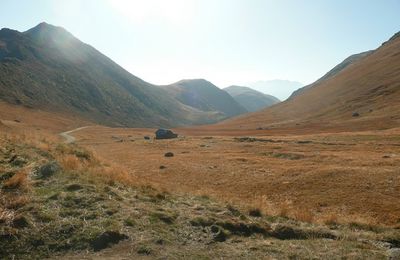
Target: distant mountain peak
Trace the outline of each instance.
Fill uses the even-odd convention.
[[[197,79],[184,79],[177,82],[174,84],[206,84],[210,85],[210,84],[214,85],[212,83],[204,79],[199,78]]]
[[[234,85],[223,89],[228,93],[242,106],[249,112],[254,112],[271,106],[280,102],[280,100],[275,97],[258,91],[248,87]]]
[[[62,27],[49,24],[45,22],[41,22],[36,26],[22,33],[42,43],[52,42],[53,43],[59,43],[67,41],[79,41],[72,34]]]

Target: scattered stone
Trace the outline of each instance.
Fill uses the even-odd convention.
[[[42,179],[46,179],[52,176],[61,170],[61,168],[59,164],[55,161],[52,161],[40,167],[37,172],[37,178]]]
[[[144,136],[145,141],[146,140],[149,140],[152,139],[148,136]]]
[[[126,235],[118,232],[112,231],[106,231],[100,235],[95,239],[91,242],[91,247],[92,247],[94,251],[99,251],[106,248],[110,246],[118,243],[121,241],[130,238]]]
[[[156,139],[171,139],[179,137],[177,136],[179,135],[174,133],[170,130],[166,129],[159,129],[155,132],[156,136]]]
[[[26,164],[27,163],[26,159],[23,158],[17,155],[13,155],[9,160],[9,163],[13,165],[14,166],[20,167]]]
[[[167,152],[167,154],[166,152],[164,156],[167,157],[173,157],[174,155],[175,154],[171,152]]]
[[[353,112],[352,117],[358,117],[361,115],[357,112]]]
[[[216,225],[212,225],[210,228],[211,232],[213,236],[213,240],[217,241],[218,242],[222,242],[226,241],[227,237],[227,235],[225,231],[220,226]]]
[[[18,119],[15,119],[14,122],[18,123],[22,122]]]
[[[400,248],[393,248],[388,250],[388,254],[389,260],[400,260]]]
[[[161,169],[166,169],[167,167],[163,165],[162,165],[158,168]]]
[[[240,142],[265,142],[276,143],[285,142],[281,140],[265,139],[251,137],[235,137],[234,140]]]
[[[391,156],[389,155],[385,155],[381,157],[385,159],[391,158]]]

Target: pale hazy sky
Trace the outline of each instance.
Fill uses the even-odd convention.
[[[313,82],[349,55],[376,48],[400,29],[400,0],[226,0],[19,0],[0,0],[0,27],[6,27],[24,31],[43,21],[63,27],[83,41],[91,45],[111,58],[136,76],[155,84],[168,84],[184,78],[204,78],[221,87],[235,84],[243,85],[253,81],[273,79],[284,79],[309,83]]]

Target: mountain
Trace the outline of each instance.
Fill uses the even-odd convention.
[[[312,87],[317,85],[322,82],[334,76],[349,66],[357,62],[367,56],[371,54],[373,51],[367,51],[361,53],[352,55],[336,66],[322,77],[315,82],[309,85],[303,87],[293,92],[291,96],[288,98],[293,98],[293,97],[298,95],[305,90]]]
[[[227,92],[242,106],[249,112],[254,112],[271,106],[280,102],[280,100],[273,96],[265,94],[247,87],[237,86],[232,86],[222,89]]]
[[[210,123],[217,121],[220,117],[214,113],[204,112],[185,105],[176,100],[160,87],[152,85],[132,75],[110,59],[92,47],[80,41],[63,28],[42,23],[37,26],[23,33],[5,28],[0,31],[0,99],[9,103],[28,107],[77,115],[95,122],[115,126],[147,127]]]
[[[221,129],[253,129],[260,127],[267,129],[291,129],[296,133],[299,128],[308,131],[320,131],[326,129],[332,129],[343,131],[378,129],[386,129],[400,126],[400,32],[377,49],[358,57],[359,59],[328,77],[323,78],[308,88],[286,101],[261,111],[222,122],[213,127]]]
[[[304,86],[302,83],[296,81],[282,80],[277,79],[277,80],[259,81],[248,84],[248,87],[261,92],[265,94],[273,95],[281,100],[285,100],[295,91]]]
[[[162,86],[169,94],[173,96],[182,103],[188,106],[198,109],[202,111],[223,113],[222,116],[226,118],[242,114],[248,112],[248,111],[237,102],[226,92],[222,90],[210,82],[203,79],[193,79],[191,80],[183,80],[167,86]]]

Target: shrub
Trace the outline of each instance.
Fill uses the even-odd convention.
[[[4,182],[3,187],[5,189],[9,189],[7,190],[14,189],[22,190],[24,191],[28,189],[28,179],[27,172],[23,170],[18,172],[13,176],[11,178]]]

